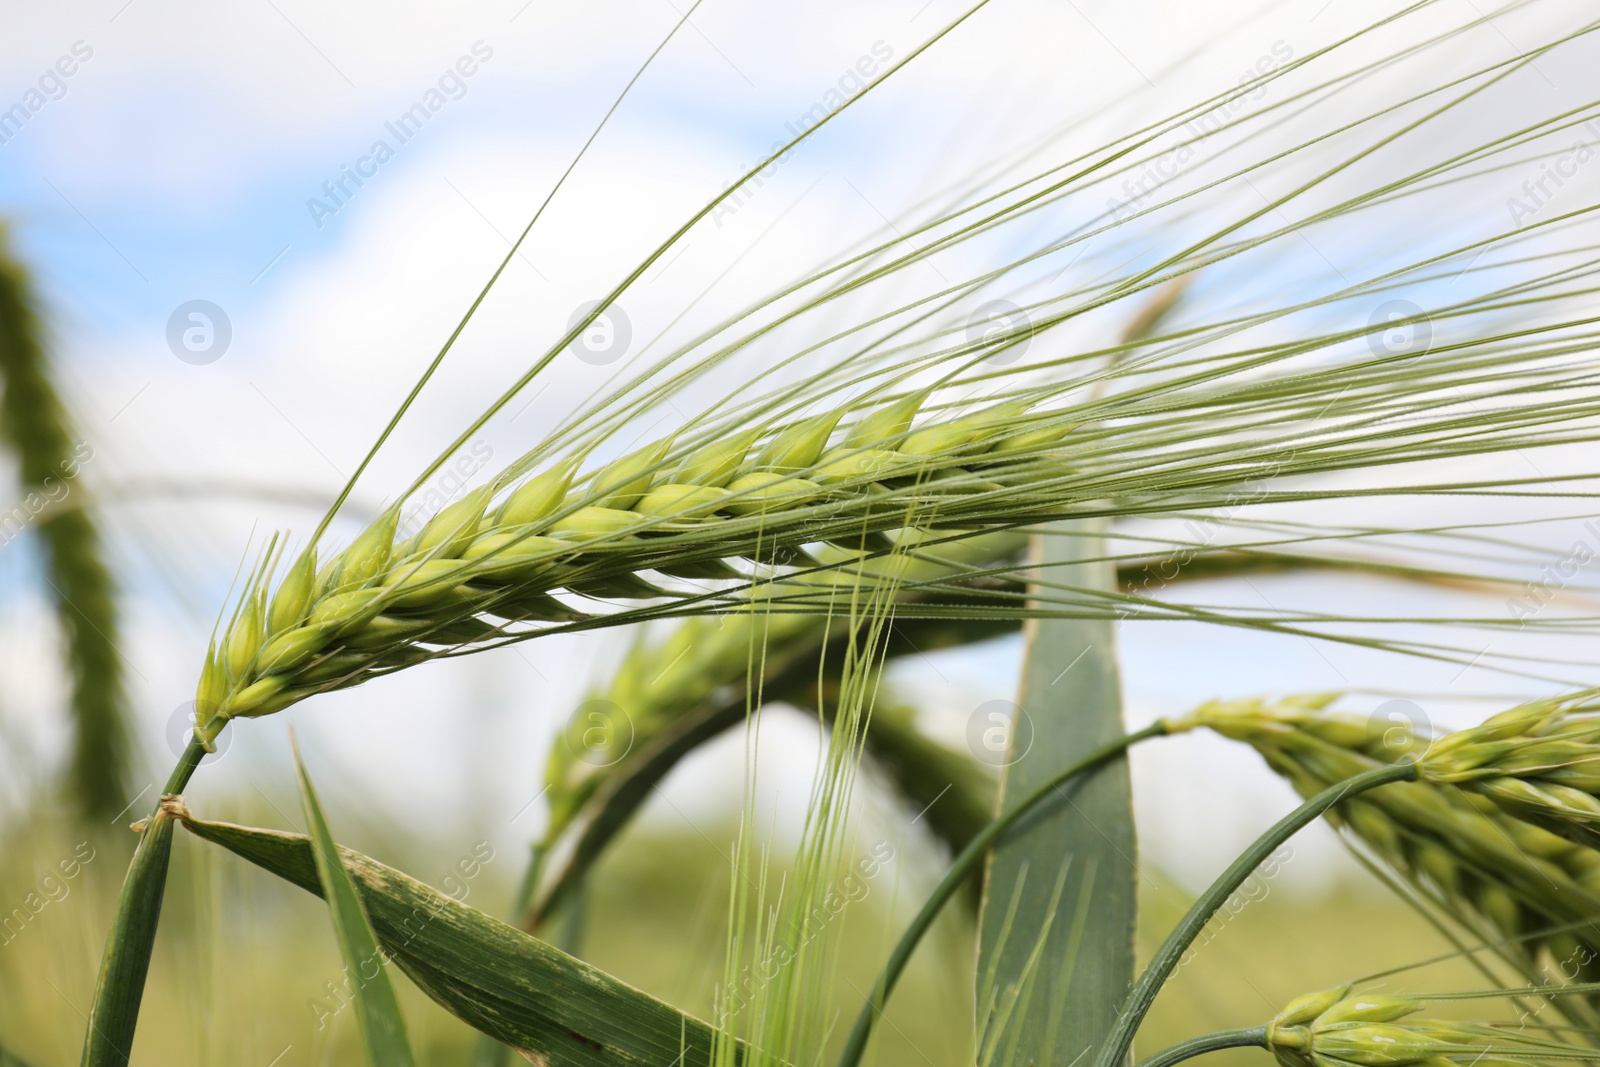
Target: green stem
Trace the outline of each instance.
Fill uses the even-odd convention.
[[[159,802],[141,836],[119,895],[117,910],[108,939],[89,1018],[82,1059],[82,1067],[124,1067],[128,1063],[161,908],[174,828],[173,819],[161,810]],[[163,790],[163,796],[182,791],[207,751],[198,741],[192,740],[179,760]]]
[[[199,766],[201,761],[208,753],[198,740],[192,738],[179,760],[163,789],[163,795],[180,793],[187,785],[195,770]]]
[[[895,984],[917,945],[944,905],[967,880],[995,842],[1020,819],[1055,794],[1058,788],[1074,777],[1121,753],[1136,742],[1167,734],[1166,723],[1158,722],[1142,730],[1110,741],[1090,752],[1026,795],[1020,802],[991,821],[968,842],[909,925],[891,954],[879,979],[857,1018],[837,1067],[856,1067],[864,1052],[874,1024]]]
[[[1142,1062],[1138,1067],[1170,1067],[1183,1061],[1209,1052],[1238,1047],[1268,1047],[1266,1025],[1233,1030],[1221,1031],[1192,1038],[1169,1047]]]
[[[1415,780],[1418,766],[1410,760],[1372,769],[1321,791],[1273,826],[1236,859],[1204,893],[1164,941],[1130,993],[1094,1067],[1116,1067],[1124,1061],[1136,1031],[1159,990],[1184,953],[1209,920],[1254,869],[1291,836],[1338,803],[1360,793],[1393,782]]]

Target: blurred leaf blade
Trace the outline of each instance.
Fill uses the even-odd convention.
[[[415,1062],[394,988],[384,967],[388,957],[381,948],[354,881],[342,863],[326,817],[296,745],[294,753],[302,805],[305,812],[319,884],[328,903],[340,949],[353,990],[353,1001],[370,1061],[377,1067],[414,1067]]]
[[[704,1067],[711,1062],[713,1028],[522,932],[361,854],[341,847],[339,852],[385,952],[435,1001],[461,1020],[519,1051],[526,1058],[560,1067],[597,1067],[620,1064],[642,1067]],[[199,820],[186,811],[181,815],[189,831],[308,891],[321,895],[311,840],[301,835]]]
[[[1115,1019],[1117,1002],[1134,977],[1137,869],[1131,786],[1125,758],[1117,758],[1062,793],[1060,801],[1023,820],[991,853],[979,920],[978,1001],[979,1049],[1003,1062],[1061,1064],[1072,1063],[1101,1042]],[[1109,620],[1052,618],[1029,624],[1019,708],[1008,732],[1000,799],[1001,811],[1095,747],[1124,734],[1113,626]],[[1056,581],[1103,590],[1116,589],[1116,573],[1101,557],[1103,525],[1084,521],[1042,537],[1037,556],[1042,564],[1058,564]]]
[[[3,1046],[0,1046],[0,1067],[31,1067],[29,1062],[11,1052]]]

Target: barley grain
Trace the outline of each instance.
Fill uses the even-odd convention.
[[[670,438],[644,446],[575,484],[572,461],[561,462],[510,487],[492,483],[442,510],[415,538],[396,543],[399,507],[391,507],[342,552],[320,561],[311,549],[296,558],[275,590],[269,590],[268,568],[246,594],[203,669],[196,698],[204,719],[196,733],[209,745],[229,718],[268,715],[319,691],[346,687],[430,657],[512,638],[542,624],[586,621],[592,617],[553,594],[608,600],[674,596],[646,577],[647,572],[746,578],[732,563],[741,559],[815,565],[806,544],[831,543],[851,550],[829,562],[834,569],[894,545],[887,532],[910,536],[937,523],[971,528],[1022,522],[1061,505],[1036,485],[1066,469],[1057,454],[1067,430],[1046,416],[1025,417],[1015,403],[910,430],[924,394],[913,394],[860,417],[831,448],[840,413],[805,419],[770,434],[764,447],[753,432],[705,446],[674,462]],[[838,578],[820,574],[813,589]],[[1001,431],[1030,426],[1021,436]],[[899,451],[910,440],[918,453]],[[990,454],[997,441],[1007,454]]]

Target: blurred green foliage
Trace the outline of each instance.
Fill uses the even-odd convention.
[[[180,832],[165,911],[133,1064],[229,1064],[283,1067],[359,1062],[362,1052],[353,1012],[339,1007],[340,960],[321,901]],[[1354,866],[1310,895],[1274,882],[1227,920],[1163,992],[1138,1044],[1144,1054],[1194,1033],[1263,1022],[1292,996],[1382,968],[1413,963],[1450,950],[1433,929]],[[41,812],[11,822],[0,843],[0,1025],[0,1042],[39,1067],[73,1062],[126,854],[85,836],[70,819]],[[732,822],[664,833],[653,819],[630,828],[591,879],[582,956],[619,977],[705,1018],[722,975]],[[973,935],[970,909],[952,907],[921,948],[889,1009],[874,1059],[882,1067],[956,1067],[970,1060]],[[904,862],[879,874],[840,920],[837,1008],[848,1022],[893,936],[930,886],[938,862],[933,844],[913,839],[898,848]],[[496,848],[494,858],[468,880],[455,861],[474,852],[477,840],[423,841],[408,829],[372,823],[370,813],[349,843],[495,915],[507,908],[523,859],[519,849]],[[468,1062],[474,1035],[400,977],[398,989],[419,1062],[457,1067]],[[1142,949],[1148,952],[1189,901],[1157,872],[1145,870]],[[1464,962],[1454,961],[1392,982],[1405,989],[1472,988],[1482,983]],[[208,804],[205,816],[297,829],[258,794],[252,803]],[[1213,1056],[1213,1067],[1269,1063],[1265,1053],[1246,1049]]]

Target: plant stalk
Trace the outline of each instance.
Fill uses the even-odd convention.
[[[988,823],[963,849],[907,928],[892,952],[872,992],[858,1015],[836,1067],[857,1067],[871,1035],[872,1028],[894,986],[916,947],[945,904],[966,881],[997,840],[1025,815],[1031,813],[1069,780],[1120,754],[1135,743],[1168,733],[1166,723],[1159,721],[1141,730],[1113,740],[1090,752],[1041,785],[1017,804]]]
[[[1410,760],[1369,770],[1323,790],[1271,827],[1234,861],[1202,895],[1164,941],[1126,999],[1116,1023],[1094,1067],[1116,1067],[1124,1061],[1136,1031],[1159,990],[1184,953],[1209,920],[1259,864],[1290,837],[1338,803],[1366,791],[1394,782],[1416,780],[1418,769],[1415,762]]]
[[[174,827],[173,818],[161,810],[159,802],[143,831],[119,895],[117,910],[107,942],[89,1018],[82,1059],[82,1067],[125,1067],[129,1060],[162,903]],[[162,796],[182,791],[207,751],[197,740],[191,740],[162,791]]]
[[[1138,1067],[1171,1067],[1185,1060],[1210,1052],[1239,1047],[1267,1047],[1267,1026],[1262,1026],[1222,1031],[1195,1037],[1168,1047],[1141,1063]]]

